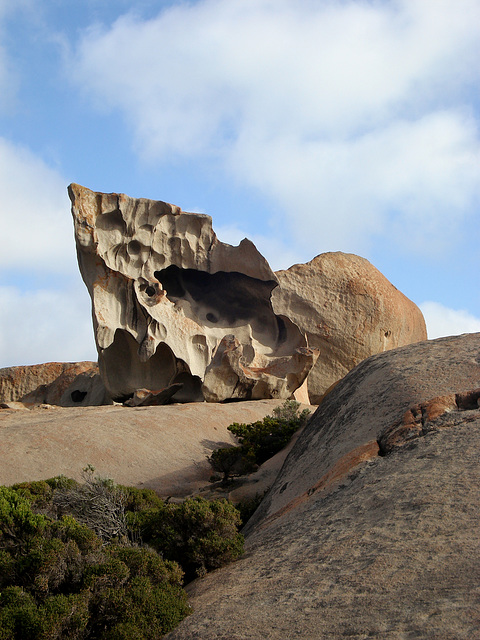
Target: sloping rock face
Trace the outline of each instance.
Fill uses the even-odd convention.
[[[44,403],[66,407],[109,404],[111,400],[107,397],[105,388],[100,377],[97,364],[89,361],[75,363],[49,363],[27,366],[17,366],[0,369],[0,403],[15,402],[19,401],[28,404],[40,404]]]
[[[182,390],[175,393],[175,401],[275,398],[289,398],[303,382],[318,355],[306,346],[305,337],[291,320],[273,311],[270,299],[271,293],[278,283],[276,276],[251,242],[245,238],[237,248],[217,241],[209,216],[184,212],[177,207],[160,201],[130,198],[124,195],[96,193],[73,183],[69,188],[74,221],[79,267],[92,299],[94,326],[101,375],[112,398],[125,400],[139,388],[157,392],[175,384],[183,384]]]
[[[293,447],[273,487],[247,526],[246,554],[241,560],[194,583],[189,587],[194,613],[166,637],[172,639],[217,639],[352,638],[358,640],[371,637],[392,640],[415,638],[460,640],[479,637],[480,613],[478,587],[480,583],[479,498],[480,408],[480,333],[411,345],[371,357],[348,374],[325,399]]]
[[[254,422],[270,415],[279,404],[277,400],[258,400],[235,403],[205,403],[129,408],[117,405],[110,406],[65,408],[45,405],[28,410],[0,409],[0,485],[10,485],[17,482],[39,480],[62,474],[81,480],[82,470],[89,464],[93,465],[100,476],[113,478],[117,483],[154,489],[163,497],[180,498],[213,486],[208,482],[213,470],[206,458],[214,449],[238,444],[227,427],[234,422]],[[272,484],[275,474],[266,470],[258,484],[263,489]]]
[[[321,254],[308,263],[295,265],[286,270],[275,272],[280,284],[272,293],[272,301],[275,312],[288,317],[307,335],[309,345],[319,349],[320,355],[308,378],[308,392],[312,404],[319,404],[326,391],[349,371],[367,357],[387,350],[428,339],[424,319],[419,308],[396,288],[367,260],[356,255],[335,252]]]

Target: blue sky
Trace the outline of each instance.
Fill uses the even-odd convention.
[[[208,212],[220,239],[235,244],[247,235],[276,269],[307,261],[325,251],[347,251],[366,257],[425,313],[430,338],[480,330],[479,246],[480,196],[480,0],[214,0],[182,1],[72,0],[0,0],[0,212],[2,247],[0,254],[0,366],[96,358],[88,296],[77,269],[67,185],[74,181],[95,190],[168,201],[188,211]]]

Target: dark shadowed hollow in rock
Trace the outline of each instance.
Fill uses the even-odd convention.
[[[322,254],[306,265],[297,265],[275,274],[253,244],[245,238],[236,248],[217,240],[210,216],[183,212],[180,208],[161,201],[131,198],[122,194],[95,193],[74,183],[69,187],[80,271],[91,296],[94,330],[101,376],[110,397],[122,401],[137,393],[153,392],[158,402],[161,397],[183,402],[206,400],[212,402],[266,398],[281,399],[293,398],[318,403],[327,390],[361,360],[375,353],[427,338],[421,311],[364,259],[343,253]]]
[[[283,314],[274,312],[271,300],[272,290],[279,285],[276,276],[251,242],[245,239],[236,247],[219,242],[212,228],[210,216],[186,213],[167,203],[142,199],[135,200],[123,195],[94,193],[76,184],[69,187],[75,226],[79,265],[92,299],[94,326],[101,374],[108,392],[115,400],[125,400],[141,389],[157,392],[179,384],[184,386],[173,395],[174,401],[221,401],[268,398],[290,398],[305,380],[317,357],[317,351],[308,348],[306,339],[299,327]]]
[[[177,304],[179,300],[189,300],[194,315],[206,325],[228,328],[250,324],[254,338],[262,340],[280,355],[286,355],[291,351],[292,341],[297,337],[299,346],[304,346],[296,326],[288,319],[274,314],[270,300],[271,291],[278,285],[275,281],[263,282],[236,272],[217,272],[212,274],[192,269],[181,269],[174,264],[165,269],[155,272],[155,277],[162,285],[169,299]],[[282,346],[285,346],[286,354],[282,354]]]

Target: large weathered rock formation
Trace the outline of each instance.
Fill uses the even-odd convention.
[[[427,339],[424,318],[419,308],[399,291],[367,260],[356,255],[336,252],[322,254],[305,264],[297,264],[286,270],[275,272],[280,285],[272,291],[272,302],[275,313],[289,317],[306,334],[309,345],[319,348],[320,355],[308,377],[308,391],[312,404],[318,404],[327,390],[364,359],[374,354]]]
[[[298,398],[317,404],[328,389],[364,358],[383,351],[428,338],[421,311],[366,260],[352,254],[324,253],[308,263],[275,273],[247,238],[236,248],[218,241],[209,216],[187,213],[168,203],[113,194],[96,193],[74,184],[69,187],[80,269],[92,299],[94,327],[101,375],[112,398],[126,400],[141,388],[143,396],[177,401],[288,398],[308,379],[308,397],[305,383]]]
[[[94,327],[101,374],[108,391],[114,399],[126,399],[138,389],[158,391],[180,383],[184,387],[173,396],[176,401],[276,398],[288,398],[301,386],[317,357],[315,351],[307,347],[305,336],[289,318],[273,311],[270,296],[279,281],[251,242],[245,238],[237,248],[217,241],[209,215],[189,214],[165,202],[130,198],[124,195],[96,193],[74,184],[69,187],[80,269],[92,299]]]
[[[290,452],[276,482],[247,526],[246,553],[240,560],[189,586],[194,613],[169,635],[168,639],[237,640],[307,638],[355,639],[380,638],[387,640],[411,638],[462,640],[479,637],[480,611],[478,588],[480,582],[479,499],[480,470],[480,333],[415,344],[370,357],[345,376],[324,400]]]

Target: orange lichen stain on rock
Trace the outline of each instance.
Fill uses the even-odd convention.
[[[273,365],[265,367],[256,367],[243,365],[242,363],[239,363],[239,366],[245,375],[259,378],[263,374],[273,374],[275,370],[275,366]]]
[[[430,400],[421,407],[422,414],[424,422],[434,420],[445,413],[458,410],[455,394],[448,394],[446,395],[438,396]]]
[[[106,291],[110,291],[112,283],[120,279],[126,281],[130,279],[118,272],[113,271],[107,268],[104,273],[97,275],[96,279],[93,283],[92,286],[94,289],[98,287]]]
[[[378,441],[372,440],[352,450],[340,458],[329,471],[322,476],[319,481],[302,494],[271,515],[262,523],[261,528],[276,519],[284,515],[304,503],[314,494],[320,491],[329,492],[336,486],[357,466],[361,463],[369,460],[374,457],[378,456],[379,450]]]
[[[406,411],[401,420],[384,430],[379,437],[380,452],[384,455],[390,453],[393,449],[403,446],[413,439],[420,437],[438,426],[433,424],[437,419],[448,413],[476,409],[480,406],[480,388],[459,393],[454,393],[438,396],[423,403],[416,404]]]

